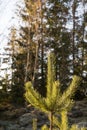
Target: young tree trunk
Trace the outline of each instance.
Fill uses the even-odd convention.
[[[39,43],[37,43],[36,48],[36,50],[35,61],[34,68],[34,72],[32,82],[34,87],[35,79],[38,67],[38,59],[39,47]]]
[[[72,39],[72,50],[73,62],[73,75],[75,72],[75,17],[76,5],[74,4],[76,4],[75,0],[73,2],[72,11],[73,15],[72,13],[73,17],[73,26]]]
[[[43,22],[43,13],[42,9],[43,5],[43,2],[41,2],[41,8],[40,6],[41,10],[41,15],[40,13],[41,17],[41,31],[40,29],[41,37],[41,79],[42,77],[41,86],[45,85],[44,84],[44,48],[43,35],[43,29],[44,31]]]
[[[53,114],[54,113],[50,112],[50,130],[53,130]]]
[[[82,47],[82,65],[81,76],[83,76],[83,72],[84,64],[84,42],[85,30],[85,1],[83,0],[82,4],[83,2],[83,21],[82,34],[83,34],[82,39],[83,44]]]

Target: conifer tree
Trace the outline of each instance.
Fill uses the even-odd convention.
[[[78,76],[74,76],[72,82],[68,88],[62,93],[61,91],[61,87],[60,82],[55,80],[55,65],[54,54],[52,53],[50,53],[48,57],[48,65],[47,82],[47,87],[46,85],[47,90],[47,94],[45,98],[40,95],[33,87],[32,83],[31,82],[27,82],[25,85],[26,93],[25,91],[25,96],[26,100],[30,103],[36,108],[37,108],[42,111],[46,113],[47,115],[48,113],[48,117],[50,121],[50,130],[53,130],[53,126],[55,117],[54,118],[55,113],[61,114],[60,113],[65,110],[67,110],[68,111],[71,107],[73,103],[72,99],[71,98],[80,82],[80,78]],[[57,126],[60,127],[62,126]]]
[[[11,102],[14,103],[18,104],[23,105],[25,101],[24,98],[24,83],[25,71],[26,55],[23,48],[21,47],[20,46],[17,40],[18,38],[17,34],[17,30],[14,28],[11,29],[10,38],[8,44],[9,50],[11,61],[11,89],[10,94],[11,98]]]
[[[37,86],[36,90],[37,89],[42,95],[45,95],[45,73],[44,71],[46,70],[44,56],[44,42],[43,37],[44,39],[43,33],[44,27],[43,12],[45,11],[43,11],[45,7],[44,8],[45,1],[37,0],[24,0],[24,3],[25,7],[26,8],[22,9],[20,16],[21,14],[22,19],[25,24],[25,26],[21,26],[20,33],[20,35],[19,44],[23,46],[20,47],[24,47],[24,48],[26,52],[26,59],[25,68],[26,66],[25,75],[25,82],[29,81],[28,80],[32,81],[34,87],[34,83],[35,84],[38,84],[35,87]]]
[[[57,61],[56,68],[56,76],[64,86],[66,89],[65,82],[67,83],[69,78],[70,72],[69,67],[68,67],[70,62],[69,61],[69,56],[71,52],[70,51],[70,34],[67,30],[66,24],[68,19],[69,11],[69,0],[61,0],[63,1],[59,0],[47,0],[47,5],[49,6],[46,6],[46,15],[47,21],[46,25],[50,25],[46,28],[46,36],[48,40],[47,39],[46,47],[50,49],[53,49],[55,54],[56,54],[56,63]],[[64,85],[63,83],[64,81]]]

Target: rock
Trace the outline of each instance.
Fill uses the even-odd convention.
[[[0,120],[0,126],[7,126],[9,123],[9,121],[4,121]]]
[[[0,130],[4,130],[4,127],[2,126],[0,126]]]
[[[22,127],[19,129],[17,130],[32,130],[32,126],[31,128],[30,125],[26,127]]]
[[[78,123],[77,124],[78,128],[84,127],[87,128],[87,122],[83,121]]]
[[[19,124],[22,126],[26,126],[30,124],[31,126],[32,124],[32,120],[35,118],[37,118],[35,114],[29,113],[27,113],[25,114],[21,116],[20,116],[19,120]]]
[[[32,127],[33,121],[33,119],[37,119],[37,126],[40,127],[46,123],[48,124],[49,123],[47,117],[48,116],[44,116],[46,115],[41,112],[37,111],[33,113],[27,113],[21,116],[20,115],[19,122],[20,126],[23,127],[27,127],[28,125],[28,129],[30,127]]]
[[[7,125],[6,130],[19,130],[20,126],[21,125],[15,124],[8,124],[8,127]]]
[[[79,110],[74,110],[76,111],[73,111],[68,115],[72,118],[78,118],[82,116],[83,116],[83,112]]]
[[[5,120],[12,119],[10,120],[18,118],[20,116],[25,113],[26,113],[26,108],[21,108],[19,109],[13,109],[12,111],[10,110],[4,111],[3,114],[3,118],[7,119]]]

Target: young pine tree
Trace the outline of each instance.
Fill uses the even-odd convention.
[[[61,86],[59,81],[56,81],[55,76],[56,78],[55,73],[55,57],[53,53],[50,53],[48,57],[48,66],[47,79],[47,83],[46,87],[47,89],[47,93],[45,98],[43,97],[35,90],[34,89],[31,82],[27,82],[25,85],[26,92],[25,93],[26,100],[30,103],[36,108],[37,108],[42,111],[46,113],[47,115],[48,113],[48,117],[50,121],[50,130],[54,130],[53,129],[54,122],[56,119],[54,115],[57,113],[60,114],[62,112],[66,110],[68,111],[72,105],[73,103],[71,99],[71,97],[75,91],[80,82],[80,78],[78,76],[74,76],[72,82],[68,88],[62,93],[61,90]],[[59,120],[58,122],[57,120],[57,124],[60,129],[61,127]]]

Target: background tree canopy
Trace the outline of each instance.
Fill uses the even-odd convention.
[[[14,28],[11,29],[10,37],[7,48],[4,48],[8,51],[5,51],[9,54],[11,69],[10,67],[11,72],[11,76],[6,78],[5,80],[3,79],[0,80],[0,86],[1,84],[2,88],[0,91],[2,98],[4,93],[6,94],[4,95],[9,95],[11,101],[15,103],[21,103],[25,102],[24,99],[24,85],[26,81],[31,81],[36,90],[40,92],[42,94],[41,95],[45,96],[46,92],[46,87],[45,87],[47,80],[46,82],[47,64],[47,56],[48,52],[54,52],[55,56],[55,63],[56,61],[55,67],[56,73],[55,77],[57,81],[58,79],[62,84],[63,92],[70,82],[73,75],[77,75],[81,77],[82,78],[82,82],[80,87],[79,88],[80,94],[78,91],[77,97],[79,97],[78,95],[83,93],[87,88],[87,42],[86,38],[87,32],[87,2],[84,0],[85,1],[79,0],[45,0],[43,1],[39,0],[33,1],[35,0],[24,0],[23,7],[25,8],[18,7],[20,14],[19,12],[20,21],[21,19],[23,24],[22,24],[18,30]],[[2,85],[4,81],[5,85]],[[8,93],[8,89],[10,90]]]

